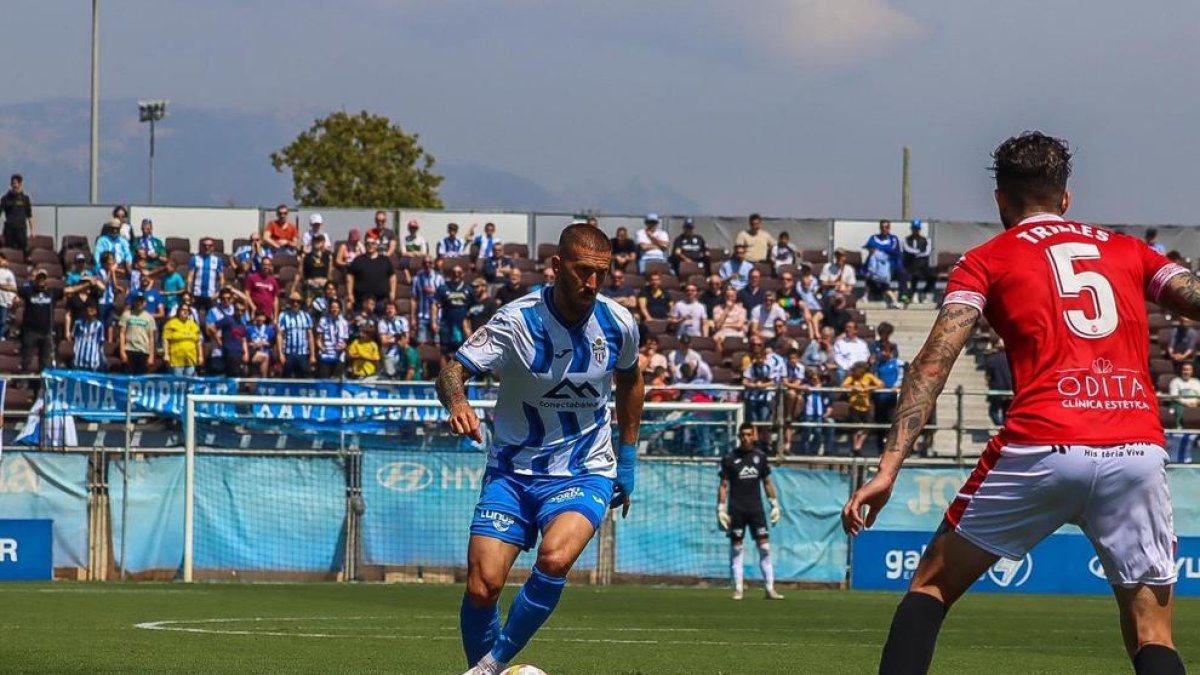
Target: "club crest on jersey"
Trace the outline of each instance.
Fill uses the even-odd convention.
[[[603,364],[606,362],[607,352],[607,341],[602,337],[597,337],[593,343],[592,348],[594,358],[597,364]]]
[[[467,341],[467,345],[473,348],[480,348],[487,344],[490,338],[487,326],[482,326],[472,334]]]

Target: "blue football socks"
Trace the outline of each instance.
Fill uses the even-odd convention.
[[[489,607],[478,608],[473,606],[464,594],[460,611],[460,627],[464,650],[469,667],[473,666],[493,648],[500,633],[500,623],[499,604],[497,603]]]
[[[531,575],[517,595],[509,611],[508,619],[491,653],[495,660],[501,663],[509,663],[528,642],[554,611],[566,584],[566,577],[558,578],[547,575],[534,567]]]

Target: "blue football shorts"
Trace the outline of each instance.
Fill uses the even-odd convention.
[[[606,513],[614,491],[614,480],[600,475],[586,475],[570,477],[550,476],[539,477],[504,473],[489,469],[484,477],[481,493],[470,528],[470,534],[498,539],[530,551],[536,544],[539,532],[558,515],[568,512],[576,512],[585,516],[596,529]]]

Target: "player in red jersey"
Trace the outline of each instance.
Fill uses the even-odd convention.
[[[1167,457],[1154,389],[1147,371],[1149,341],[1146,298],[1185,316],[1200,317],[1200,280],[1134,238],[1063,219],[1072,199],[1067,186],[1072,158],[1065,142],[1033,131],[1003,142],[994,153],[995,199],[1006,231],[963,256],[951,272],[943,306],[924,346],[910,366],[877,475],[855,493],[842,511],[843,528],[853,535],[872,525],[889,498],[898,471],[928,419],[951,368],[982,313],[1005,341],[1013,374],[1015,396],[1002,431],[990,443],[932,539],[895,614],[879,670],[889,675],[927,672],[945,611],[999,558],[1018,559],[1066,522],[1077,524],[1092,541],[1117,598],[1125,646],[1138,674],[1184,674],[1172,637],[1175,538],[1165,471]]]

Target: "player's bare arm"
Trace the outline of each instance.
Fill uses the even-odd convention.
[[[763,486],[769,502],[770,508],[769,518],[772,525],[776,525],[781,520],[782,514],[775,486],[770,476],[768,475],[763,477]]]
[[[730,517],[728,513],[727,503],[729,486],[729,481],[724,475],[721,479],[718,491],[717,513],[719,528],[722,531],[727,531],[730,526]]]
[[[957,358],[973,331],[980,314],[976,308],[961,304],[951,304],[942,308],[923,347],[911,364],[903,383],[893,423],[888,433],[876,476],[856,492],[842,510],[843,530],[855,536],[865,527],[870,527],[890,496],[895,479],[904,461],[909,455],[929,418]],[[868,510],[865,519],[861,508],[865,506]]]
[[[614,372],[615,394],[615,408],[620,445],[637,447],[642,414],[644,406],[644,382],[640,368],[634,368],[627,372],[619,371]],[[627,495],[622,508],[622,516],[627,515],[631,503]]]
[[[1200,276],[1189,272],[1175,275],[1166,284],[1161,291],[1157,302],[1160,306],[1173,314],[1185,316],[1194,320],[1200,320]]]
[[[467,374],[465,368],[460,362],[452,360],[441,372],[436,382],[436,389],[440,403],[450,412],[449,425],[454,434],[471,438],[477,442],[481,442],[480,423],[466,396],[465,385]]]

